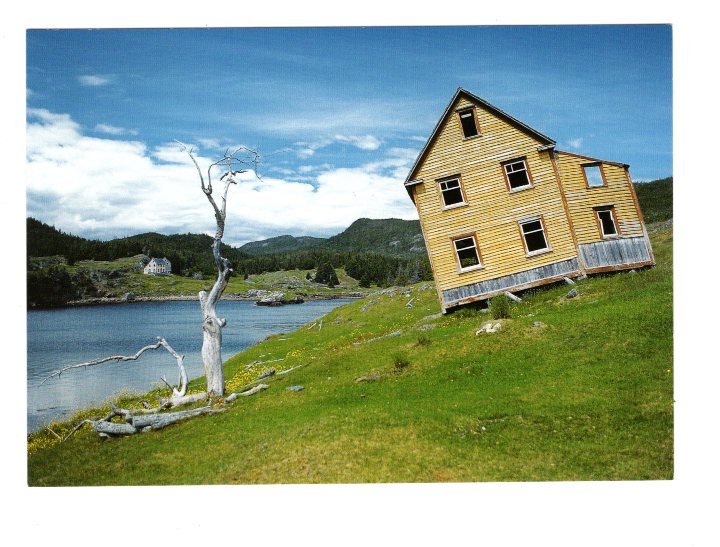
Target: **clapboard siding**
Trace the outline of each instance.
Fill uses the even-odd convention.
[[[625,237],[643,236],[643,226],[633,198],[631,184],[626,170],[623,166],[606,163],[601,164],[607,185],[588,189],[583,176],[582,165],[591,162],[592,160],[557,151],[556,159],[578,243],[583,244],[597,241],[602,238],[593,207],[613,205],[620,233]]]
[[[415,198],[439,290],[445,290],[503,276],[570,258],[577,255],[568,224],[550,153],[537,151],[541,142],[463,96],[452,107],[452,113],[439,128],[438,137],[414,176],[424,182],[416,187]],[[541,216],[545,225],[547,239],[553,251],[527,258],[517,220]],[[452,237],[475,232],[484,268],[459,274]],[[525,156],[533,182],[533,188],[511,192],[507,188],[501,162]],[[451,175],[460,175],[468,206],[443,211],[442,198],[437,180]],[[477,110],[480,136],[465,140],[454,110],[475,105]]]
[[[602,241],[579,245],[579,249],[587,269],[603,268],[603,267],[643,263],[650,262],[652,259],[644,237],[636,237]]]
[[[540,281],[556,279],[579,273],[579,265],[576,258],[546,265],[501,277],[454,288],[443,291],[443,298],[447,306],[465,299],[473,299],[490,295],[515,288],[533,284]]]

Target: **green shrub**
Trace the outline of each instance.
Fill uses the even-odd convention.
[[[493,319],[502,319],[511,317],[510,308],[510,299],[504,294],[493,297],[490,301],[490,311]]]
[[[405,355],[397,354],[393,356],[393,361],[396,372],[400,372],[406,368],[411,364]]]
[[[431,344],[431,340],[427,335],[423,334],[422,334],[418,336],[417,341],[417,345],[420,346],[427,346]]]

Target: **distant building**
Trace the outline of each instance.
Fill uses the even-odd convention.
[[[584,274],[636,268],[656,264],[627,165],[557,150],[555,141],[533,129],[466,90],[458,89],[412,168],[404,184],[417,209],[441,304],[443,310],[510,291],[520,290]]]
[[[172,270],[170,261],[165,258],[152,258],[148,264],[144,268],[144,274],[151,275],[170,275]]]

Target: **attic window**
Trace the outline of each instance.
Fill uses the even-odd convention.
[[[543,223],[541,219],[537,219],[519,223],[524,240],[526,249],[528,255],[537,254],[551,250],[546,239]]]
[[[470,269],[476,269],[481,267],[481,263],[474,234],[469,236],[462,236],[453,240],[454,246],[458,261],[460,271],[466,271]]]
[[[610,238],[618,236],[618,232],[614,209],[613,205],[595,209],[602,238]]]
[[[466,138],[477,136],[479,133],[476,120],[474,108],[469,108],[458,112],[464,136]]]
[[[582,166],[585,179],[588,187],[600,187],[605,186],[605,182],[601,164],[599,163],[595,163],[591,164],[586,164]]]
[[[450,178],[444,179],[439,181],[440,189],[442,196],[443,203],[445,208],[465,204],[465,201],[461,185],[459,176],[455,176]]]
[[[510,191],[533,187],[525,158],[520,158],[522,159],[513,160],[503,163],[503,168],[506,180]]]

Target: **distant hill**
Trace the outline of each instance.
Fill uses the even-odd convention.
[[[375,219],[361,218],[352,223],[346,230],[330,238],[300,237],[285,235],[245,244],[239,250],[255,256],[269,255],[279,253],[290,253],[307,249],[327,250],[357,253],[371,253],[405,258],[426,254],[422,233],[418,220],[384,219]]]
[[[423,238],[418,220],[384,219],[376,219],[360,218],[343,232],[328,239],[324,246],[328,248],[356,252],[371,252],[388,255],[399,256],[406,256],[426,253]]]
[[[673,217],[673,177],[666,178],[644,183],[635,183],[634,187],[646,222],[649,223],[667,220]]]
[[[296,237],[289,235],[283,235],[263,240],[251,242],[241,246],[237,249],[252,255],[266,255],[278,253],[286,253],[320,245],[326,241],[326,238],[321,238],[306,236]]]

